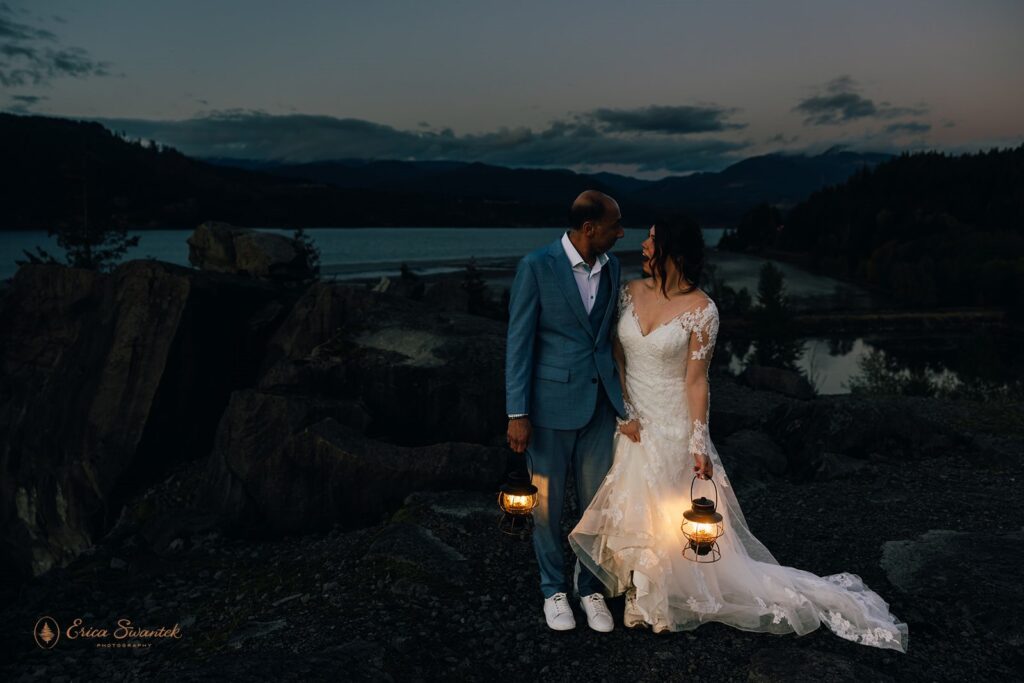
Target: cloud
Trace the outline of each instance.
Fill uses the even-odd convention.
[[[0,40],[26,41],[43,40],[56,40],[56,36],[51,32],[44,29],[39,29],[16,21],[11,17],[16,13],[7,3],[0,3]]]
[[[134,137],[158,140],[194,157],[232,157],[299,162],[345,158],[476,161],[509,166],[569,168],[605,164],[630,164],[642,171],[682,172],[719,169],[737,160],[739,154],[750,143],[715,139],[688,140],[669,135],[615,135],[578,121],[557,121],[541,131],[525,127],[505,128],[478,134],[456,135],[451,129],[407,131],[366,120],[302,114],[273,115],[253,110],[227,110],[178,121],[162,121],[131,119],[100,119],[101,123]]]
[[[911,121],[907,122],[899,122],[888,125],[885,130],[889,133],[925,133],[929,131],[932,126],[926,123]]]
[[[71,77],[108,76],[110,63],[95,60],[82,48],[61,46],[56,35],[47,30],[34,27],[17,20],[10,6],[0,3],[0,84],[4,87],[16,87],[48,85],[54,78]]]
[[[26,114],[30,113],[32,107],[48,98],[43,96],[29,95],[14,95],[10,98],[14,103],[6,109],[8,112],[18,114]]]
[[[783,145],[790,145],[796,142],[800,139],[800,135],[787,136],[783,133],[779,133],[765,140],[768,143],[777,143]]]
[[[631,132],[677,135],[721,131],[744,128],[746,124],[729,122],[725,120],[737,110],[715,106],[652,106],[627,110],[603,108],[596,109],[583,117],[599,124],[603,131],[624,133]]]
[[[872,118],[888,119],[909,115],[920,115],[927,112],[927,107],[922,106],[912,107],[896,107],[885,101],[878,103],[857,93],[859,86],[850,76],[842,75],[825,84],[824,92],[801,100],[792,110],[805,114],[804,124],[821,125],[840,124],[859,119]]]

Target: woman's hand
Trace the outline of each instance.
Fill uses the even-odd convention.
[[[619,423],[618,431],[635,443],[639,443],[641,441],[640,432],[640,424],[638,419],[633,419],[628,421]]]
[[[713,465],[710,458],[707,454],[695,453],[694,456],[695,464],[693,468],[694,472],[702,479],[711,479],[713,475]]]

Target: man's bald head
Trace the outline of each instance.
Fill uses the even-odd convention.
[[[615,200],[602,192],[595,190],[586,190],[577,197],[570,210],[570,225],[573,230],[580,230],[585,222],[600,223],[610,216],[612,212],[617,210],[618,206]]]
[[[587,190],[580,194],[574,202],[570,211],[570,219],[571,229],[568,234],[570,240],[577,248],[586,261],[592,266],[595,255],[608,251],[624,234],[621,222],[622,216],[617,202],[606,194],[595,190]]]

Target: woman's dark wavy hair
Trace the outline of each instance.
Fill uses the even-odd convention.
[[[654,241],[654,252],[649,262],[651,272],[660,278],[662,293],[667,297],[666,262],[671,259],[682,276],[683,280],[691,285],[686,291],[696,289],[702,276],[705,259],[705,244],[702,231],[698,223],[693,218],[683,215],[670,215],[658,218],[654,223],[655,228]]]

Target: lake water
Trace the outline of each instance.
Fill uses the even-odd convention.
[[[559,238],[564,227],[536,228],[318,228],[307,231],[321,252],[321,272],[324,278],[336,281],[396,276],[402,263],[406,263],[414,272],[426,275],[460,271],[473,259],[479,267],[505,269],[506,273],[488,273],[487,280],[498,289],[510,286],[511,278],[507,272],[522,255]],[[795,309],[800,310],[826,305],[842,292],[844,301],[853,306],[870,307],[870,300],[862,290],[830,278],[812,274],[785,263],[776,263],[785,276],[786,290]],[[130,249],[125,258],[153,258],[185,266],[189,265],[187,239],[191,230],[154,230],[129,233],[140,237],[139,245]],[[0,233],[0,280],[12,277],[17,268],[15,258],[24,259],[24,250],[34,251],[36,245],[63,259],[55,239],[44,231],[10,231]],[[752,293],[756,292],[759,268],[765,263],[762,258],[710,249],[707,262],[717,268],[718,277],[734,289],[746,288]],[[613,253],[634,255],[639,253],[647,228],[630,228],[613,249]],[[725,230],[721,228],[709,228],[704,230],[706,246],[716,247]],[[636,258],[627,260],[623,276],[631,279],[642,275]],[[291,236],[291,230],[266,229],[265,231]]]
[[[522,255],[559,237],[564,228],[320,228],[307,231],[321,251],[321,267],[324,278],[346,280],[397,276],[401,263],[406,263],[415,273],[428,274],[460,271],[473,258],[480,267],[497,269],[487,273],[488,282],[498,290],[512,284],[508,271]],[[845,382],[858,371],[858,362],[874,347],[860,338],[840,350],[829,346],[826,340],[806,339],[800,365],[814,370],[821,393],[846,393]],[[785,275],[786,291],[796,309],[810,309],[825,305],[839,295],[850,305],[870,308],[870,298],[860,289],[827,277],[811,274],[788,264],[775,262]],[[187,230],[154,230],[138,232],[140,242],[125,258],[154,258],[188,267]],[[756,292],[759,268],[765,263],[763,258],[711,249],[707,258],[721,280],[737,290],[745,287],[752,293]],[[24,258],[23,251],[40,246],[56,255],[60,254],[55,240],[42,231],[10,231],[0,233],[0,280],[12,277],[17,268],[14,258]],[[639,252],[647,229],[628,229],[613,251],[621,255]],[[640,277],[638,259],[628,259],[623,274],[625,278]],[[710,247],[716,246],[724,229],[705,229],[705,242]],[[291,230],[266,230],[290,236]],[[734,359],[732,365],[742,365],[743,359]]]
[[[502,265],[559,237],[565,228],[319,228],[306,231],[321,251],[321,270],[323,275],[337,279],[348,279],[394,275],[404,261],[417,272],[426,274],[452,272],[462,269],[471,258],[483,265]],[[141,236],[139,245],[129,250],[125,259],[152,257],[180,265],[189,265],[186,239],[192,232],[188,230],[153,230],[129,233]],[[11,231],[0,233],[0,278],[10,278],[16,270],[14,258],[23,258],[23,250],[40,246],[57,255],[56,237],[49,237],[45,231]],[[639,250],[647,229],[626,229],[624,238],[616,245],[615,251],[634,249]],[[705,235],[708,246],[716,246],[724,229],[707,229]],[[291,235],[291,230],[265,228],[266,232]]]

